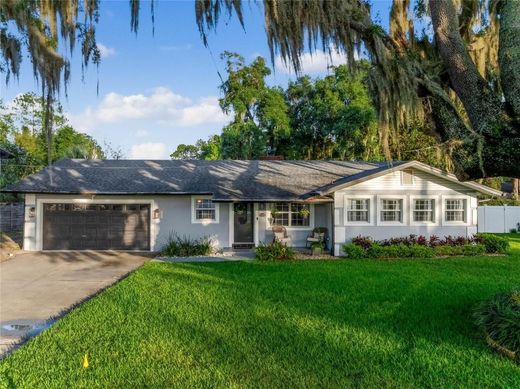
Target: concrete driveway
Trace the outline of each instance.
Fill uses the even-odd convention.
[[[63,311],[103,288],[112,284],[123,276],[141,265],[148,259],[145,254],[125,252],[47,252],[25,253],[18,254],[9,260],[0,263],[0,355],[8,349],[10,345],[15,344],[23,338],[37,333],[47,326],[51,318],[58,315]]]

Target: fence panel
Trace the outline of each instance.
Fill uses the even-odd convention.
[[[0,231],[5,232],[16,232],[23,231],[24,221],[24,203],[0,203]]]
[[[507,233],[514,229],[520,230],[520,206],[480,206],[478,209],[478,232]]]

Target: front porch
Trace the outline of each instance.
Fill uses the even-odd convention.
[[[275,202],[271,203],[263,202],[235,202],[229,207],[230,217],[230,250],[252,248],[261,244],[267,244],[272,242],[274,238],[273,227],[283,227],[286,237],[284,243],[303,252],[309,245],[307,239],[313,234],[313,230],[318,227],[326,230],[326,250],[330,250],[333,245],[333,204],[331,199],[320,199],[319,201],[295,202]]]

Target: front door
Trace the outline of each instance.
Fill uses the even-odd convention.
[[[253,203],[234,203],[234,244],[254,244],[253,227]]]

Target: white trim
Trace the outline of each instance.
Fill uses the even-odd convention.
[[[433,195],[409,195],[409,226],[439,226],[440,224],[441,211],[441,207],[439,203],[439,196]],[[418,199],[429,200],[434,200],[433,217],[434,215],[433,222],[425,221],[414,221],[414,200]]]
[[[373,195],[348,194],[345,194],[343,201],[343,221],[344,221],[343,225],[348,226],[374,226],[376,203],[375,199]],[[348,199],[365,199],[369,200],[368,208],[369,218],[368,222],[356,221],[352,222],[348,221]]]
[[[93,194],[91,199],[85,198],[70,199],[56,198],[50,198],[36,199],[36,250],[39,251],[43,250],[43,205],[47,203],[65,203],[70,204],[74,203],[78,204],[150,204],[150,212],[149,216],[150,234],[149,239],[150,251],[154,252],[156,243],[155,238],[155,225],[153,217],[153,211],[156,207],[154,199],[96,199]],[[123,251],[142,251],[140,250],[120,250]]]
[[[207,199],[212,200],[212,196],[210,195],[198,195],[196,196],[191,196],[191,223],[194,224],[201,224],[205,225],[212,224],[218,224],[219,222],[219,203],[215,202],[213,202],[213,203],[215,207],[215,219],[196,219],[195,204],[196,200],[199,199]]]
[[[416,161],[410,161],[400,165],[389,167],[385,169],[381,169],[373,168],[378,171],[358,179],[353,180],[343,184],[331,185],[326,185],[323,190],[318,189],[315,191],[317,194],[324,195],[354,186],[361,183],[387,174],[393,172],[409,168],[414,168],[460,185],[469,189],[490,195],[500,197],[504,195],[504,193],[484,185],[473,182],[466,182],[458,180],[455,175],[443,171],[426,164]]]
[[[376,225],[381,226],[403,226],[408,225],[409,218],[408,213],[409,213],[408,200],[408,196],[404,195],[377,195],[376,214]],[[401,218],[401,222],[391,221],[381,221],[381,204],[383,199],[388,200],[402,200]]]
[[[258,203],[253,203],[253,219],[254,217],[253,224],[254,242],[255,246],[259,245],[259,218],[258,214],[259,212],[258,207]]]
[[[232,247],[232,246],[234,242],[234,203],[229,203],[229,246],[227,247]]]
[[[442,209],[442,226],[470,226],[471,224],[470,215],[469,211],[470,207],[470,202],[471,196],[451,195],[441,195]],[[445,217],[446,213],[446,200],[464,200],[464,221],[460,222],[461,221],[447,221]]]

